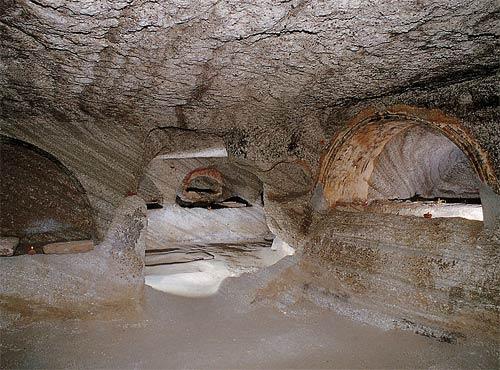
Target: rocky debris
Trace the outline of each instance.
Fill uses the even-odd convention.
[[[15,253],[15,249],[19,243],[19,238],[15,237],[0,237],[0,256],[11,256]]]
[[[43,252],[46,254],[64,254],[81,253],[88,252],[94,249],[94,244],[92,240],[78,240],[80,241],[75,241],[52,243],[43,246]]]

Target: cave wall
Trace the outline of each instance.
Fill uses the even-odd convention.
[[[97,233],[97,239],[102,240],[113,217],[115,209],[127,193],[135,190],[142,152],[141,142],[139,137],[131,135],[130,131],[116,126],[109,126],[105,123],[87,122],[82,118],[68,117],[65,121],[53,120],[47,121],[41,117],[34,117],[26,121],[22,119],[9,119],[5,116],[0,119],[2,131],[5,135],[31,144],[52,155],[66,167],[82,185],[86,193],[95,217]]]
[[[498,133],[500,129],[500,111],[499,107],[500,97],[497,87],[500,78],[497,71],[495,70],[484,74],[476,73],[457,75],[455,80],[450,76],[441,80],[430,81],[428,85],[421,85],[408,88],[404,91],[386,95],[386,96],[359,101],[353,100],[348,106],[338,106],[329,108],[330,114],[321,124],[325,134],[330,140],[353,118],[361,112],[369,108],[379,111],[396,104],[401,104],[429,109],[437,109],[450,116],[458,119],[460,123],[488,154],[491,163],[498,178],[500,178],[500,153],[499,149],[500,139]]]
[[[267,225],[264,211],[261,202],[261,196],[263,189],[262,182],[254,174],[236,165],[226,158],[191,158],[163,159],[161,155],[151,161],[140,183],[138,195],[146,199],[154,193],[150,190],[153,184],[157,194],[161,197],[164,208],[148,210],[148,228],[146,232],[146,246],[148,250],[172,248],[182,248],[186,250],[200,250],[205,245],[217,243],[238,243],[251,241],[260,241],[266,238],[272,238]],[[250,203],[252,207],[218,209],[194,208],[184,208],[176,204],[176,197],[181,191],[185,177],[199,168],[216,168],[222,175],[224,184],[232,193],[241,197]]]
[[[339,208],[321,212],[314,211],[307,196],[288,202],[276,202],[266,197],[267,216],[272,232],[282,237],[301,252],[297,260],[283,270],[256,293],[257,300],[264,300],[287,312],[305,300],[356,320],[389,328],[403,328],[444,341],[454,342],[464,337],[483,335],[493,338],[497,336],[499,301],[499,278],[497,267],[500,260],[500,232],[486,232],[482,222],[456,218],[428,219],[421,217],[371,213],[361,207],[357,209]]]
[[[199,168],[215,168],[221,172],[228,187],[234,190],[235,196],[237,194],[249,202],[258,204],[261,202],[260,197],[262,190],[262,184],[258,177],[246,170],[232,163],[226,158],[194,158],[164,159],[160,156],[153,159],[148,166],[143,177],[140,182],[139,187],[139,195],[143,195],[146,199],[149,193],[154,193],[150,184],[153,183],[161,196],[165,204],[174,204],[177,195],[182,187],[182,182],[189,173]]]
[[[303,298],[361,321],[376,322],[382,313],[421,334],[435,336],[436,328],[447,329],[446,338],[459,339],[462,334],[475,335],[479,332],[495,337],[498,324],[498,267],[500,248],[500,219],[497,211],[499,195],[486,186],[488,197],[483,196],[483,208],[490,214],[488,223],[459,219],[439,220],[427,220],[422,217],[406,217],[371,213],[362,206],[352,209],[322,210],[318,211],[313,197],[304,196],[293,199],[276,199],[270,186],[266,195],[267,218],[273,233],[304,252],[301,261],[268,286],[274,298],[287,308]],[[355,103],[351,106],[331,108],[331,116],[322,123],[323,135],[333,138],[357,115],[367,109],[382,112],[393,103],[403,103],[441,110],[459,119],[460,123],[488,154],[488,159],[498,179],[499,169],[498,152],[500,125],[498,104],[497,75],[451,84],[442,84],[428,89],[424,87],[391,96]],[[317,162],[310,162],[311,168],[317,168],[320,158],[326,151],[326,144],[318,151]],[[460,171],[461,179],[474,178],[470,171]],[[393,173],[395,180],[402,177],[401,173]],[[474,189],[485,187],[474,182]]]
[[[489,238],[482,234],[482,222],[462,219],[441,219],[429,220],[422,217],[407,217],[359,212],[339,212],[328,213],[312,232],[305,246],[305,252],[313,264],[320,262],[317,266],[319,271],[323,271],[320,285],[330,290],[332,302],[342,300],[357,304],[365,299],[374,311],[381,312],[390,312],[393,316],[405,318],[413,322],[425,323],[432,327],[446,328],[450,332],[488,332],[493,338],[498,321],[497,311],[500,304],[498,290],[500,279],[496,271],[500,258],[498,251],[498,239]]]
[[[368,199],[407,199],[417,195],[427,198],[479,198],[479,179],[466,156],[456,145],[443,135],[420,126],[416,126],[408,129],[399,134],[388,142],[374,161],[374,168],[369,180]]]
[[[136,191],[149,162],[162,151],[182,149],[185,143],[195,147],[200,134],[210,142],[224,140],[230,159],[258,176],[265,185],[267,219],[273,232],[294,247],[303,247],[318,221],[329,217],[315,212],[308,202],[318,173],[320,161],[333,137],[356,115],[370,108],[383,112],[386,107],[398,104],[440,110],[457,119],[488,154],[496,175],[500,179],[500,127],[498,59],[498,5],[496,1],[415,1],[304,2],[298,1],[238,3],[206,0],[183,6],[176,2],[125,1],[61,2],[7,0],[0,5],[0,81],[2,97],[0,104],[0,127],[4,135],[26,141],[55,156],[75,175],[86,191],[94,211],[99,238],[103,240],[126,193]],[[390,239],[371,240],[379,232],[368,225],[362,230],[345,224],[342,218],[332,218],[331,231],[342,227],[346,235],[331,234],[331,239],[316,241],[323,252],[310,255],[318,264],[331,262],[328,256],[337,252],[341,237],[350,238],[350,244],[341,251],[360,263],[396,244]],[[448,220],[444,229],[433,221],[418,230],[421,220],[386,219],[413,230],[415,241],[432,236],[431,244],[440,245],[444,231],[458,234],[456,246],[466,250],[486,242],[493,261],[498,257],[498,238],[482,232],[477,242],[474,225],[459,231],[463,221]],[[484,265],[485,283],[472,279],[467,304],[481,306],[480,289],[492,290],[492,265]],[[395,290],[402,295],[414,288],[424,293],[438,289],[438,285],[418,287],[418,278],[407,271],[397,279],[411,281]],[[405,250],[416,261],[412,268],[426,270],[431,277],[439,273],[416,257],[439,253],[411,246]],[[119,227],[115,245],[127,244],[127,233],[140,227],[138,222]],[[366,256],[358,254],[354,241],[357,237],[371,249]],[[344,261],[342,266],[360,274],[364,267]],[[498,189],[486,189],[491,204],[496,204]],[[454,298],[453,287],[450,283],[440,294]],[[399,265],[396,255],[387,254],[386,264]],[[377,225],[382,215],[364,215]],[[117,251],[116,261],[136,263],[134,257],[125,261]],[[399,314],[405,315],[409,301],[399,306]],[[429,300],[429,311],[439,309]],[[472,266],[474,274],[481,270]]]
[[[4,236],[14,236],[20,238],[20,245],[45,243],[66,240],[91,239],[96,236],[96,231],[94,226],[93,213],[83,188],[64,167],[42,152],[25,144],[2,138],[0,145],[0,208],[1,212],[0,223],[0,234]]]
[[[143,200],[137,196],[131,196],[123,199],[117,207],[105,238],[91,252],[71,254],[47,254],[23,255],[0,258],[0,299],[3,303],[31,305],[49,309],[64,308],[79,311],[93,310],[96,306],[130,305],[141,300],[144,287],[144,278],[143,273],[145,249],[145,232],[147,224],[146,207]]]
[[[381,107],[398,103],[440,109],[463,120],[472,133],[491,154],[497,168],[499,164],[497,89],[498,52],[496,47],[497,3],[491,0],[472,3],[465,1],[444,2],[428,0],[416,4],[412,1],[309,2],[292,1],[275,4],[265,0],[250,4],[204,1],[184,7],[174,3],[139,1],[132,3],[101,0],[90,5],[83,2],[54,6],[49,3],[24,0],[4,2],[0,26],[4,34],[0,46],[4,63],[1,77],[3,87],[2,116],[6,123],[40,117],[38,125],[48,125],[51,117],[65,125],[76,114],[74,122],[98,138],[115,134],[118,142],[127,143],[119,133],[124,127],[135,136],[139,127],[148,132],[158,127],[215,134],[224,139],[231,155],[254,162],[262,169],[267,169],[278,161],[300,159],[312,163],[314,175],[320,154],[336,131],[358,112],[369,106]],[[123,162],[131,166],[129,151],[122,147]],[[34,128],[25,123],[24,134]],[[99,151],[110,155],[104,144]]]

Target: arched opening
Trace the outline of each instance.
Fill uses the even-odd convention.
[[[193,297],[207,296],[215,293],[225,278],[238,276],[245,272],[252,272],[275,263],[293,251],[284,243],[277,242],[267,225],[262,200],[263,185],[257,176],[233,164],[227,157],[189,157],[180,151],[178,159],[163,155],[155,157],[150,163],[139,185],[138,194],[145,199],[148,206],[148,227],[146,233],[145,279],[147,285],[168,293]]]
[[[363,112],[354,118],[347,128],[338,134],[333,140],[322,162],[315,196],[320,195],[327,206],[356,205],[368,210],[411,215],[435,216],[472,218],[479,219],[477,203],[480,203],[480,187],[485,186],[498,190],[498,181],[486,154],[475,140],[457,121],[437,111],[401,106],[396,106],[379,113],[371,110]],[[455,206],[444,205],[446,201],[453,203]],[[398,203],[386,204],[390,200]],[[407,204],[415,200],[417,204]]]
[[[84,189],[79,182],[67,168],[52,155],[26,142],[2,136],[0,136],[0,207],[1,211],[0,226],[0,235],[3,241],[10,244],[9,250],[5,249],[3,254],[7,256],[29,253],[66,253],[86,251],[93,248],[92,240],[97,236],[90,205]]]

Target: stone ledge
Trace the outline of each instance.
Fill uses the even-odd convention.
[[[78,240],[80,241],[75,241],[52,243],[43,246],[43,252],[46,254],[62,254],[81,253],[88,252],[94,249],[94,244],[92,240]]]

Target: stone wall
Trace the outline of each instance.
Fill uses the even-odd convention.
[[[177,195],[182,188],[183,181],[189,173],[199,168],[215,168],[223,174],[226,185],[234,190],[235,195],[237,194],[251,203],[261,203],[260,197],[262,190],[262,184],[258,177],[243,168],[239,167],[226,158],[198,158],[164,159],[160,156],[153,159],[146,169],[144,176],[141,180],[139,187],[139,195],[143,195],[147,199],[149,193],[155,193],[151,188],[151,182],[155,185],[156,189],[163,199],[163,203],[168,204],[174,204]]]
[[[112,124],[89,122],[84,117],[72,118],[67,122],[55,121],[46,121],[37,117],[33,117],[28,121],[17,119],[13,121],[4,116],[0,121],[3,134],[30,144],[48,153],[57,159],[78,181],[82,186],[89,200],[95,219],[98,240],[102,240],[113,217],[115,209],[128,192],[135,192],[142,154],[141,136]]]
[[[492,292],[495,271],[480,252],[471,253],[478,246],[490,253],[491,261],[497,261],[498,241],[489,234],[476,238],[479,226],[454,220],[438,221],[409,220],[389,215],[357,215],[367,222],[351,219],[352,225],[344,223],[351,215],[333,216],[326,233],[331,239],[313,238],[316,223],[331,216],[318,214],[309,202],[322,160],[332,139],[363,111],[383,112],[397,104],[441,111],[456,120],[486,155],[483,159],[495,179],[500,178],[500,118],[498,84],[498,1],[360,1],[316,2],[285,1],[277,3],[265,0],[245,3],[205,0],[181,7],[178,2],[122,1],[77,1],[55,4],[47,1],[6,1],[0,7],[0,81],[2,96],[0,103],[0,126],[3,135],[30,143],[56,157],[82,184],[95,214],[98,240],[104,240],[125,194],[136,192],[147,165],[156,155],[195,146],[200,134],[207,139],[202,148],[212,148],[211,142],[223,140],[232,161],[258,176],[264,184],[270,229],[294,247],[303,245],[313,236],[309,251],[316,261],[358,274],[373,274],[364,280],[382,285],[374,288],[378,298],[396,299],[383,285],[391,286],[386,275],[378,275],[363,264],[384,255],[378,267],[388,266],[397,281],[404,281],[395,292],[425,296],[429,303],[429,310],[438,313],[447,296],[463,297],[452,288],[463,289],[468,309],[455,305],[458,315],[468,315],[473,306],[484,309],[480,288]],[[455,282],[435,278],[424,284],[415,269],[436,278],[441,272],[431,258],[442,258],[439,253],[412,244],[420,239],[438,247],[447,234],[456,235],[464,262],[449,239],[443,246],[454,258],[443,256],[443,261],[470,269],[470,283],[460,280],[468,277],[448,267]],[[480,191],[487,194],[492,231],[498,224],[498,187],[490,187]],[[407,234],[394,231],[379,232],[380,219],[399,226],[415,240],[402,243]],[[129,228],[118,226],[122,233],[114,245],[128,245],[127,233],[137,231],[137,225]],[[125,265],[139,261],[118,251],[113,257]],[[404,316],[414,303],[398,300],[397,311]],[[408,264],[402,263],[398,253],[410,253]],[[397,253],[385,252],[397,244],[402,246]],[[357,236],[367,255],[359,255]],[[434,306],[432,294],[440,296]],[[59,274],[50,283],[64,279]],[[12,277],[19,270],[11,266]],[[366,303],[372,293],[365,291]],[[447,286],[440,292],[440,281]],[[47,256],[35,257],[48,262]],[[343,237],[335,230],[345,230]],[[43,276],[44,271],[30,271]]]
[[[362,212],[332,212],[327,214],[313,231],[305,246],[305,253],[314,261],[319,261],[325,272],[319,284],[327,288],[332,295],[337,294],[343,299],[358,302],[366,301],[374,309],[416,322],[424,322],[453,331],[480,331],[494,333],[498,324],[499,294],[500,278],[496,271],[500,258],[498,239],[484,234],[481,222],[462,219],[430,219],[379,214],[375,215]]]
[[[97,237],[94,225],[93,213],[83,188],[67,169],[45,153],[25,144],[11,140],[3,139],[0,143],[0,208],[1,212],[0,223],[0,234],[4,236],[15,236],[20,238],[20,245],[44,243],[66,240],[91,239]]]
[[[480,181],[465,154],[454,144],[442,134],[431,131],[420,126],[416,126],[401,133],[388,142],[382,151],[374,161],[373,171],[368,182],[368,199],[406,199],[418,195],[425,198],[479,198],[479,187]]]

